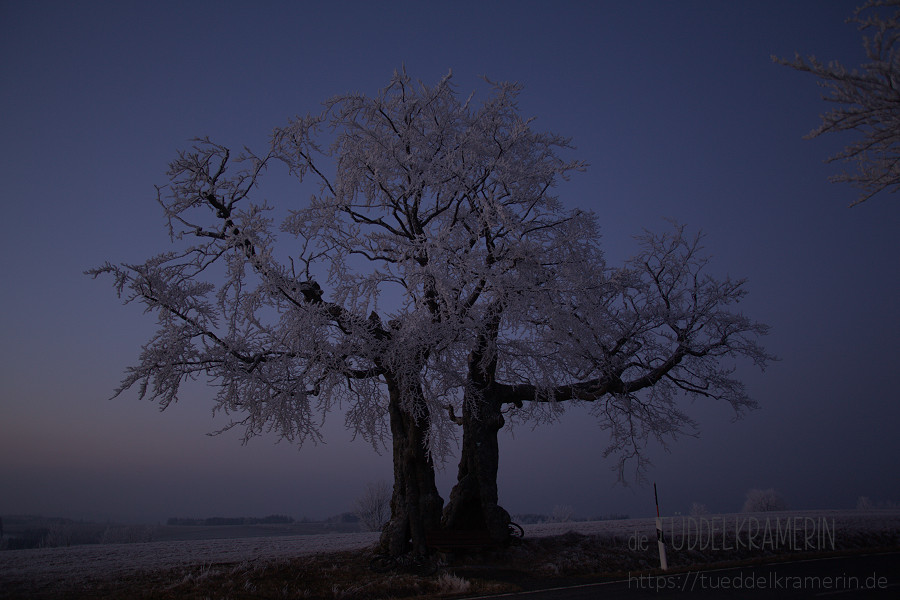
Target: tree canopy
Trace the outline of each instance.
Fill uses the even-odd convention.
[[[822,124],[807,135],[811,138],[830,132],[854,131],[862,136],[835,156],[829,157],[829,161],[844,161],[855,165],[855,170],[832,176],[832,181],[850,183],[861,189],[860,197],[850,206],[861,203],[884,190],[894,193],[900,190],[900,0],[870,0],[856,10],[848,22],[855,23],[863,34],[863,43],[868,62],[850,70],[838,61],[822,62],[811,56],[805,59],[798,54],[790,61],[773,56],[773,60],[801,71],[810,73],[819,78],[819,85],[827,91],[823,99],[833,107],[822,116]]]
[[[373,444],[390,441],[394,464],[392,514],[381,541],[390,552],[424,551],[424,531],[439,527],[485,527],[500,539],[509,517],[497,503],[498,431],[507,421],[553,417],[566,403],[585,402],[610,436],[605,452],[617,455],[620,478],[629,457],[644,468],[643,447],[651,437],[663,442],[693,426],[678,404],[684,394],[727,400],[739,415],[755,405],[733,374],[734,358],[748,358],[762,368],[771,358],[756,341],[767,329],[734,308],[746,293],[744,281],[711,277],[700,239],[678,224],[664,234],[643,233],[638,254],[622,267],[608,267],[601,250],[597,215],[565,207],[553,193],[558,183],[586,166],[566,157],[572,148],[567,138],[535,130],[517,109],[518,84],[489,82],[492,92],[481,104],[457,94],[449,75],[431,87],[398,72],[378,95],[348,94],[327,100],[321,113],[298,118],[275,130],[266,154],[240,153],[203,137],[170,164],[170,183],[157,191],[176,248],[140,264],[104,265],[91,274],[113,274],[120,295],[156,314],[160,325],[117,391],[138,386],[139,394],[169,406],[185,380],[205,376],[215,388],[216,409],[235,416],[229,427],[242,427],[245,439],[269,431],[298,444],[319,440],[322,418],[338,404],[345,409],[347,426]],[[286,199],[282,220],[259,194],[258,185],[266,170],[278,163],[315,188],[307,202]],[[434,483],[434,458],[448,455],[460,423],[463,430],[458,482],[445,508]]]

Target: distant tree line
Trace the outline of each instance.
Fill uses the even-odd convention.
[[[63,547],[80,545],[147,542],[156,540],[159,526],[151,525],[127,525],[78,521],[62,518],[48,518],[37,516],[14,516],[8,517],[3,536],[0,536],[0,550],[14,550],[38,548]]]
[[[512,516],[513,521],[523,525],[528,524],[538,524],[560,522],[559,515],[553,515],[530,513],[524,513],[522,514],[516,514]],[[629,519],[630,515],[626,514],[610,513],[611,514],[588,517],[578,517],[571,514],[565,521],[577,522],[590,521],[619,520]]]
[[[351,512],[345,512],[326,518],[323,522],[327,524],[356,524],[360,522],[359,516]]]
[[[227,518],[223,517],[195,518],[182,518],[172,517],[167,520],[167,525],[172,526],[232,526],[266,524],[292,524],[296,521],[292,517],[281,515],[270,515],[262,518],[244,517]]]

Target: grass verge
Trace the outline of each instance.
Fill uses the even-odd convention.
[[[329,553],[276,561],[250,561],[239,563],[204,564],[159,571],[136,573],[113,581],[100,579],[76,585],[63,581],[38,585],[21,582],[0,592],[0,598],[129,599],[190,600],[223,599],[244,600],[277,599],[352,600],[424,598],[450,598],[552,587],[602,578],[617,578],[631,574],[656,572],[659,564],[656,543],[644,550],[632,548],[627,539],[614,536],[586,535],[571,532],[560,536],[528,539],[503,551],[441,557],[440,568],[433,575],[423,576],[403,572],[377,573],[368,568],[373,552],[361,551]],[[727,550],[694,548],[669,553],[669,567],[674,571],[716,564],[771,560],[777,557],[797,558],[815,553],[777,553],[745,548]],[[878,534],[845,535],[830,553],[844,553],[883,548],[897,548],[900,543],[900,532],[890,531]]]

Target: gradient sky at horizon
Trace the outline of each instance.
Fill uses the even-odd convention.
[[[764,345],[781,359],[762,374],[743,363],[738,370],[761,409],[733,424],[730,407],[697,401],[688,407],[702,435],[648,450],[664,513],[686,512],[697,501],[714,511],[738,511],[749,488],[776,488],[793,508],[853,508],[858,497],[900,502],[898,319],[900,211],[895,197],[884,194],[850,210],[857,190],[826,181],[841,167],[823,163],[852,137],[845,135],[803,140],[827,108],[813,78],[773,63],[770,56],[814,55],[856,66],[864,57],[858,32],[844,21],[858,2],[778,1],[743,2],[297,2],[0,2],[0,165],[4,225],[0,314],[0,513],[156,522],[171,516],[329,516],[349,509],[367,481],[391,478],[390,455],[350,439],[337,413],[325,422],[327,444],[299,449],[263,436],[242,447],[238,435],[206,436],[225,422],[210,416],[212,404],[203,385],[192,385],[165,413],[129,392],[110,402],[109,396],[156,326],[136,305],[122,307],[108,280],[93,281],[82,272],[104,262],[138,262],[166,249],[169,242],[153,185],[165,184],[167,163],[197,135],[236,147],[264,148],[271,130],[339,92],[377,92],[401,65],[414,77],[433,84],[450,70],[461,94],[484,89],[480,76],[523,83],[520,107],[537,128],[570,136],[589,168],[558,188],[562,202],[598,213],[608,260],[617,265],[635,251],[634,233],[667,227],[667,217],[704,231],[714,272],[750,279],[743,311],[773,328]],[[615,486],[614,461],[601,456],[607,437],[581,410],[572,410],[557,424],[506,432],[501,441],[500,500],[510,512],[550,512],[555,505],[571,505],[577,516],[653,513],[652,485]],[[455,476],[453,457],[438,476],[445,499]],[[296,201],[296,190],[284,185],[281,201]]]

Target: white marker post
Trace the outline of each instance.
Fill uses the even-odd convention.
[[[654,482],[654,495],[656,503],[656,513],[657,511],[656,522],[657,536],[660,559],[661,567],[662,570],[667,570],[667,560],[664,539],[662,525],[659,510],[658,498],[656,485]]]

